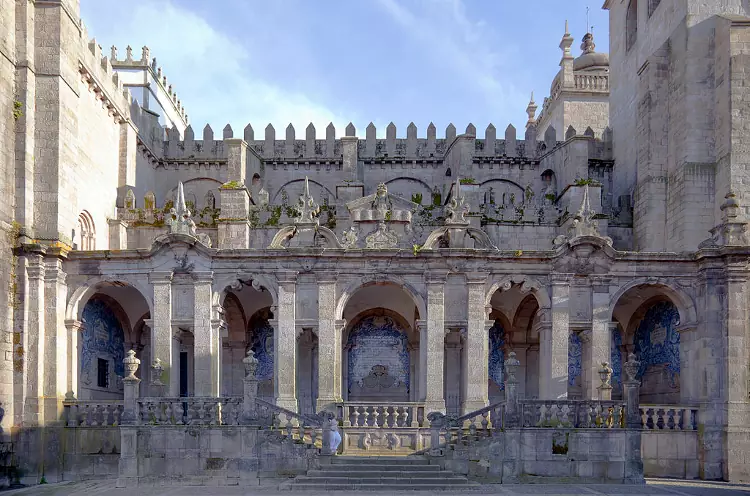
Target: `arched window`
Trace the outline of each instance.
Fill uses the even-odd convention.
[[[213,192],[209,190],[206,194],[205,197],[205,207],[208,208],[215,209],[216,207],[216,202],[215,197]]]
[[[96,238],[95,226],[93,219],[89,213],[85,210],[79,215],[78,222],[78,233],[74,240],[74,248],[85,251],[90,250],[95,250]]]
[[[626,16],[626,50],[630,50],[634,45],[637,39],[638,19],[638,0],[630,0]]]

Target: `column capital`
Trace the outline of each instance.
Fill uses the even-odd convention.
[[[149,330],[152,330],[153,328],[153,319],[144,319],[143,321],[145,326],[149,328]]]
[[[347,324],[347,320],[343,319],[339,319],[335,321],[334,325],[336,329],[337,332],[343,332]]]
[[[467,284],[480,284],[482,285],[486,283],[489,273],[487,272],[470,272],[465,274]]]
[[[277,280],[280,284],[286,284],[284,285],[292,284],[296,284],[298,272],[289,270],[287,271],[279,271],[275,273]]]
[[[194,281],[196,282],[209,283],[213,283],[213,275],[214,275],[213,271],[195,271],[191,274]]]
[[[619,322],[615,321],[612,321],[607,323],[607,327],[610,332],[613,332],[619,330]]]
[[[681,335],[689,333],[696,330],[697,328],[697,323],[685,323],[687,324],[682,324],[676,327],[677,332]]]
[[[62,266],[60,259],[49,259],[45,261],[45,271],[43,275],[45,282],[59,283],[64,284],[68,274],[64,272]]]
[[[45,277],[45,272],[46,270],[44,265],[40,264],[35,264],[33,265],[27,265],[26,269],[29,279],[36,280],[43,280]]]
[[[173,271],[154,271],[149,274],[149,281],[153,284],[171,284],[173,277]]]
[[[484,327],[487,332],[495,325],[495,320],[494,320],[489,319],[484,321]]]
[[[422,319],[419,319],[415,321],[415,330],[419,332],[426,329],[427,327],[427,321]]]
[[[569,286],[571,282],[571,276],[567,274],[562,274],[556,273],[558,274],[550,274],[550,285],[554,287],[557,286]]]
[[[75,319],[65,319],[64,324],[69,332],[79,332],[83,330],[83,322],[79,320]]]
[[[428,285],[439,284],[444,284],[447,280],[447,275],[448,275],[447,271],[433,271],[429,272],[426,272],[424,276],[425,277],[425,281]]]
[[[330,272],[317,272],[316,275],[316,279],[318,283],[326,283],[328,284],[337,282],[338,274]]]

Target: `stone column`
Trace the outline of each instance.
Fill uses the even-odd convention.
[[[505,421],[506,423],[504,427],[512,428],[516,427],[520,427],[521,416],[518,393],[518,383],[517,372],[521,363],[517,359],[514,351],[510,351],[503,364],[504,371],[506,402]]]
[[[443,380],[444,360],[445,327],[444,312],[444,293],[446,274],[427,274],[427,320],[424,332],[420,334],[420,349],[424,348],[422,364],[420,373],[425,375],[425,413],[438,412],[445,413],[444,388]]]
[[[195,396],[204,397],[218,397],[220,393],[220,381],[221,343],[220,329],[218,319],[213,319],[212,291],[213,273],[209,272],[193,272],[194,286],[194,320],[193,324],[194,346],[194,388]]]
[[[336,278],[335,274],[319,273],[317,277],[318,283],[318,395],[316,407],[316,411],[328,410],[333,411],[335,403],[343,401],[341,388],[342,378],[342,334],[344,321],[337,321],[335,317],[336,297]]]
[[[609,286],[605,284],[594,286],[592,300],[592,326],[590,336],[589,351],[590,360],[587,366],[590,379],[587,384],[588,388],[584,395],[584,399],[594,399],[598,398],[598,387],[600,384],[598,372],[603,362],[610,362],[611,358],[611,331],[609,305]]]
[[[80,356],[79,343],[80,335],[83,330],[83,323],[76,319],[67,319],[64,321],[67,332],[67,346],[69,351],[69,355],[67,377],[67,392],[66,397],[73,398],[78,395],[78,378],[80,363]]]
[[[135,356],[135,352],[131,349],[126,353],[126,357],[123,361],[125,367],[126,375],[123,379],[124,387],[124,392],[123,396],[124,400],[123,411],[121,421],[124,424],[138,424],[138,410],[137,401],[139,397],[139,384],[141,381],[135,376],[135,372],[137,371],[141,361]]]
[[[566,278],[559,278],[552,281],[552,300],[549,325],[545,326],[543,338],[540,336],[540,346],[542,350],[542,361],[545,373],[541,378],[540,387],[540,395],[542,399],[567,399],[568,375],[569,312],[570,283]]]
[[[45,313],[44,309],[45,291],[44,279],[45,275],[45,268],[42,256],[34,254],[26,257],[27,266],[26,271],[27,280],[26,285],[27,290],[25,301],[28,314],[24,338],[25,359],[24,364],[24,412],[23,423],[31,426],[43,424],[42,406],[40,402],[43,395],[43,386],[45,370],[44,362],[45,342]]]
[[[513,344],[512,351],[516,354],[516,358],[519,362],[519,366],[517,374],[517,382],[518,380],[517,393],[519,398],[526,398],[526,379],[528,364],[527,352],[530,346],[526,344]]]
[[[275,320],[274,331],[274,391],[275,401],[277,405],[295,412],[297,411],[296,387],[296,284],[297,273],[290,271],[276,273],[279,284],[278,305],[274,312]]]
[[[623,393],[625,405],[626,449],[625,472],[624,476],[627,482],[643,483],[643,464],[641,450],[641,418],[639,404],[639,391],[640,383],[636,378],[637,371],[640,364],[636,359],[635,354],[631,353],[627,362],[623,364]]]
[[[462,414],[466,414],[484,407],[488,405],[488,375],[489,359],[488,310],[485,306],[485,291],[486,273],[468,273],[466,277],[468,289],[468,302],[467,315],[468,321],[465,344],[467,361],[465,398],[462,407]]]
[[[179,393],[179,361],[173,362],[174,353],[173,347],[172,312],[172,271],[155,271],[150,274],[149,278],[153,286],[154,296],[153,305],[154,309],[151,321],[151,361],[159,360],[163,369],[161,380],[165,385],[161,394],[171,397],[177,397]],[[150,388],[154,394],[158,388]]]

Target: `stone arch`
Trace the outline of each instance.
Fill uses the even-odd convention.
[[[264,275],[241,272],[240,273],[222,274],[215,277],[213,286],[214,290],[213,297],[213,302],[214,306],[219,306],[223,305],[227,295],[230,290],[240,290],[243,285],[249,285],[255,289],[261,291],[266,290],[271,297],[273,306],[278,305],[278,286],[272,278]]]
[[[402,176],[388,180],[384,183],[388,188],[390,194],[401,197],[412,202],[413,194],[418,194],[422,195],[422,202],[429,202],[432,192],[432,187],[425,182],[417,178]],[[421,190],[415,191],[409,198],[398,194],[402,192],[401,184],[415,183],[413,184],[422,188]]]
[[[341,292],[336,305],[335,316],[336,319],[343,319],[344,311],[347,303],[354,294],[360,289],[368,286],[377,285],[392,284],[401,287],[411,298],[417,309],[420,318],[425,318],[427,314],[426,304],[422,294],[410,283],[398,276],[390,274],[383,274],[376,276],[365,276],[357,279],[349,283]]]
[[[295,179],[285,183],[280,187],[278,189],[274,195],[271,203],[275,203],[277,199],[285,189],[294,184],[299,183],[304,183],[305,179]],[[319,182],[308,178],[308,184],[316,186],[327,193],[330,199],[335,199],[336,195],[328,188]],[[298,198],[289,196],[289,200],[290,204],[296,204]],[[322,203],[324,198],[314,198],[318,203]],[[313,192],[311,190],[311,195],[315,196]]]
[[[515,283],[520,285],[520,292],[525,293],[530,292],[536,299],[540,309],[547,309],[551,308],[551,300],[548,292],[545,286],[535,278],[523,275],[511,275],[509,276],[504,276],[491,283],[490,287],[485,296],[485,307],[490,309],[492,296],[498,291],[505,291],[511,289]]]
[[[124,286],[131,287],[140,293],[146,302],[148,307],[149,313],[153,316],[153,311],[152,290],[143,283],[137,277],[133,277],[126,275],[104,275],[90,278],[79,285],[69,292],[68,302],[66,306],[65,318],[69,320],[81,320],[81,316],[83,309],[81,302],[85,303],[89,299],[99,290],[105,286]]]
[[[79,215],[77,222],[78,234],[73,236],[74,240],[74,244],[77,249],[85,251],[96,249],[96,230],[93,218],[87,210],[83,210]],[[75,243],[76,239],[80,243]]]
[[[673,287],[665,282],[649,278],[640,278],[632,280],[620,287],[616,293],[610,298],[609,311],[609,320],[613,321],[615,307],[624,295],[631,290],[639,287],[652,288],[666,297],[677,307],[682,325],[697,323],[697,314],[693,298],[681,289],[677,289]]]

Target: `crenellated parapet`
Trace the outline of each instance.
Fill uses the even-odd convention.
[[[80,49],[79,72],[83,81],[88,84],[90,90],[95,93],[97,98],[101,100],[103,107],[107,109],[118,123],[130,119],[131,94],[124,86],[120,76],[114,69],[109,58],[102,55],[102,48],[94,38],[89,39],[85,26],[81,22],[81,42],[84,46]]]

